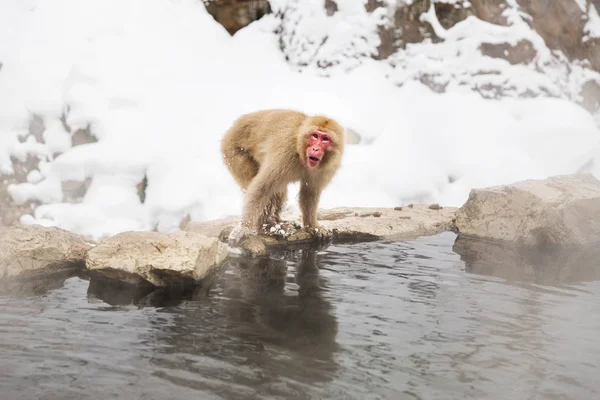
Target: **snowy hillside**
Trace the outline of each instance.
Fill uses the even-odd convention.
[[[600,176],[600,131],[591,114],[576,103],[584,81],[600,80],[600,75],[584,62],[569,61],[559,52],[550,50],[513,0],[507,0],[506,17],[510,26],[499,26],[470,17],[448,29],[442,27],[432,7],[421,17],[442,40],[410,44],[381,60],[375,60],[380,44],[379,29],[388,22],[396,0],[368,13],[363,1],[337,1],[337,11],[330,16],[320,0],[271,0],[273,12],[231,36],[206,11],[202,2],[189,0],[53,0],[0,0],[0,208],[31,204],[20,221],[57,225],[96,237],[127,230],[176,229],[182,219],[203,220],[240,213],[241,194],[220,160],[219,143],[224,131],[239,114],[267,107],[288,107],[311,113],[327,113],[363,136],[360,144],[348,146],[341,172],[323,195],[321,206],[394,206],[422,200],[460,206],[471,188],[584,170]],[[481,43],[517,43],[526,38],[535,48],[535,56],[527,63],[515,64],[481,54]],[[600,37],[600,19],[593,4],[580,0],[588,17],[586,26],[588,38]],[[81,202],[69,203],[62,192],[66,183],[87,181]],[[99,141],[72,148],[71,134],[87,127]],[[39,164],[20,183],[15,166],[39,160]],[[34,114],[43,120],[43,133],[37,137],[29,131]],[[145,176],[147,183],[144,197],[137,190]],[[292,187],[289,206],[296,207]],[[545,96],[523,100],[523,95]],[[10,195],[3,203],[2,190]]]

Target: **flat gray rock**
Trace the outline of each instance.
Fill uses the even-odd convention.
[[[0,228],[0,278],[6,278],[26,276],[83,266],[86,252],[91,246],[78,235],[57,227],[45,227],[38,225],[14,225],[10,227]]]
[[[415,238],[419,236],[435,234],[452,229],[454,216],[457,208],[418,204],[394,209],[378,208],[339,208],[323,210],[319,210],[319,223],[333,232],[333,240],[338,242],[382,239],[397,240]],[[258,256],[266,255],[268,246],[300,243],[316,241],[314,237],[302,229],[289,229],[282,234],[264,235],[250,238],[240,245],[249,255]],[[233,217],[228,217],[222,219],[197,223],[191,223],[184,227],[186,231],[196,232],[212,237],[218,237],[222,241],[227,241],[228,231],[239,222],[239,218]],[[285,220],[300,223],[300,215],[293,213],[284,213],[281,217]]]
[[[456,227],[460,235],[497,240],[530,246],[583,246],[597,244],[600,240],[600,182],[590,174],[575,174],[551,177],[543,180],[527,180],[508,185],[472,190],[467,202],[456,213]]]
[[[180,231],[172,233],[144,232],[125,232],[105,239],[87,253],[86,266],[88,270],[101,273],[108,277],[135,284],[147,282],[155,286],[162,287],[176,284],[197,282],[201,280],[215,268],[222,264],[227,255],[227,246],[214,237],[210,238],[195,232]]]
[[[409,239],[427,235],[433,235],[451,229],[456,210],[454,207],[440,207],[436,205],[415,204],[411,207],[405,206],[401,210],[381,208],[337,208],[325,211],[321,215],[320,223],[325,227],[334,231],[335,236],[341,239],[350,239],[373,238],[391,240],[398,240]]]

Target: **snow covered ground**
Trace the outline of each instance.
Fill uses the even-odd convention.
[[[506,38],[508,31],[496,32],[489,24],[467,20],[444,33],[448,39],[440,59],[432,63],[432,44],[412,45],[394,68],[387,62],[346,56],[353,51],[365,55],[377,46],[377,37],[362,32],[375,29],[379,16],[367,16],[339,1],[338,24],[328,24],[320,1],[307,0],[302,7],[315,15],[302,28],[312,35],[328,34],[328,55],[341,54],[353,63],[329,70],[327,78],[316,67],[300,70],[285,60],[276,30],[282,22],[271,14],[230,37],[197,0],[52,0],[0,0],[0,174],[12,172],[11,155],[20,159],[31,153],[42,157],[39,173],[31,174],[30,182],[9,187],[15,200],[39,199],[43,204],[21,222],[53,225],[97,237],[126,230],[175,229],[188,213],[196,221],[240,213],[242,196],[220,159],[219,142],[226,129],[239,114],[267,107],[288,107],[311,113],[327,113],[363,135],[361,144],[348,146],[342,169],[322,198],[321,206],[392,206],[421,201],[460,206],[472,188],[585,170],[600,178],[600,132],[591,114],[565,99],[486,100],[469,85],[449,85],[447,94],[436,94],[418,82],[415,72],[449,66],[448,83],[467,79],[470,71],[491,66],[505,77],[528,87],[541,85],[566,94],[574,83],[595,73],[573,64],[567,77],[560,77],[562,71],[531,32],[521,25],[513,34],[534,38],[540,59],[555,75],[475,54],[474,37],[497,34]],[[62,203],[61,180],[94,178],[84,200],[78,204]],[[69,135],[60,121],[63,112],[72,131],[90,125],[99,142],[71,148]],[[45,121],[44,145],[24,138],[32,114],[40,115]],[[148,179],[147,197],[142,205],[135,186],[146,175]],[[358,44],[349,40],[353,27],[366,42]],[[289,206],[295,208],[295,187],[291,188]],[[273,1],[274,9],[284,7],[286,0]],[[461,40],[467,27],[470,40]],[[596,32],[600,27],[590,25],[589,32]],[[452,57],[452,45],[460,56]]]

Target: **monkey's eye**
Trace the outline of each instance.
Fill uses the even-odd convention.
[[[313,133],[312,136],[313,138],[318,139],[318,137],[319,137],[317,133]]]
[[[330,140],[329,137],[325,136],[322,138],[322,141],[326,142]]]

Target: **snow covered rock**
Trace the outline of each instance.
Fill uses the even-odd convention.
[[[349,70],[371,63],[370,59],[382,60],[391,67],[386,74],[390,80],[399,86],[416,79],[438,93],[459,90],[476,91],[485,98],[546,96],[565,98],[583,105],[591,112],[597,112],[598,97],[583,88],[600,83],[600,33],[597,1],[583,0],[557,0],[550,3],[546,0],[473,0],[469,1],[447,0],[418,0],[404,1],[388,0],[361,2],[310,1],[288,0],[274,3],[274,13],[281,19],[277,32],[281,50],[290,64],[299,70],[310,69],[323,76],[333,76],[336,70]]]
[[[84,265],[85,255],[91,245],[87,243],[78,235],[56,227],[44,227],[37,225],[22,226],[16,225],[8,228],[0,228],[0,278],[8,278],[20,276],[29,276],[59,270],[72,268]]]
[[[0,226],[10,226],[20,221],[24,215],[33,214],[38,205],[62,200],[69,203],[80,203],[90,185],[91,179],[87,178],[61,181],[56,179],[47,179],[51,169],[50,164],[61,154],[72,147],[93,143],[97,141],[89,127],[73,130],[61,119],[44,119],[38,115],[32,114],[28,122],[27,130],[18,131],[16,136],[10,137],[7,132],[0,129],[0,150],[7,151],[10,164],[0,166]],[[2,134],[5,140],[9,139],[6,144],[2,142]]]
[[[550,177],[544,180],[527,180],[508,185],[472,190],[466,203],[457,211],[455,223],[460,235],[511,242],[520,245],[548,248],[557,246],[588,245],[600,242],[600,181],[588,174],[574,174]]]
[[[221,265],[227,254],[226,246],[215,238],[210,238],[198,233],[181,231],[168,234],[155,232],[124,232],[103,240],[100,244],[88,252],[86,260],[86,266],[88,270],[100,272],[108,277],[135,284],[140,283],[148,283],[160,287],[183,283],[191,283],[199,281],[215,268]]]

